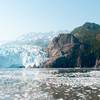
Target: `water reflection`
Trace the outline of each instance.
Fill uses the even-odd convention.
[[[92,70],[86,69],[80,69],[82,70],[76,69],[1,69],[0,72],[0,100],[100,100],[100,72],[99,70],[91,69]]]

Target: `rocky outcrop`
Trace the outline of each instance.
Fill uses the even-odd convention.
[[[100,64],[100,42],[99,37],[100,39],[100,32],[99,34],[100,30],[99,31],[100,27],[100,26],[96,24],[92,23],[87,23],[82,26],[77,28],[70,33],[68,34],[60,34],[52,40],[49,44],[47,50],[46,48],[47,55],[48,53],[48,58],[49,58],[44,64],[45,67],[60,68],[65,68],[82,67],[86,67],[90,68],[92,67],[99,66]]]

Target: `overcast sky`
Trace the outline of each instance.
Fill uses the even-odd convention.
[[[34,32],[45,32],[52,31],[67,30],[71,30],[75,27],[81,25],[86,22],[88,21],[93,22],[100,24],[100,0],[0,0],[0,41],[5,40],[9,40],[14,39],[18,36],[25,33]]]

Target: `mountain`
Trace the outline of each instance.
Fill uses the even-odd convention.
[[[76,67],[84,67],[88,68],[98,66],[99,68],[100,64],[100,25],[94,23],[90,23],[88,22],[83,25],[74,29],[73,31],[68,34],[65,34],[63,33],[59,35],[52,40],[52,42],[50,42],[47,48],[47,51],[49,59],[44,63],[44,66],[47,67],[54,67],[58,68],[62,67],[64,68],[69,67],[67,68],[71,67],[69,68]]]
[[[100,57],[100,25],[93,23],[88,23],[90,22],[84,24],[84,25],[74,29],[71,33],[78,38],[81,42],[86,43],[92,47],[89,49],[92,49],[88,52],[94,52],[97,58],[99,59]]]
[[[100,25],[94,23],[90,23],[88,22],[84,24],[83,25],[76,28],[71,32],[62,31],[58,32],[38,33],[31,33],[25,34],[19,37],[14,41],[7,43],[0,44],[0,67],[4,68],[21,68],[26,67],[24,68],[31,67],[37,67],[62,68],[70,68],[81,67],[79,68],[87,67],[85,68],[99,67],[100,65]]]
[[[100,48],[100,25],[94,23],[90,23],[88,22],[83,25],[74,29],[71,33],[75,35],[73,36],[76,36],[81,42],[88,43],[93,46],[91,47],[95,50],[99,48]]]

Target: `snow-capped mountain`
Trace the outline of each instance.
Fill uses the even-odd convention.
[[[58,32],[50,32],[46,33],[48,32],[43,33],[39,32],[41,33],[34,33],[30,32],[32,33],[25,34],[17,38],[16,42],[18,43],[18,42],[26,44],[31,44],[39,46],[43,48],[47,46],[49,41],[51,41],[53,38],[54,37],[58,35]]]
[[[47,56],[44,50],[44,49],[47,45],[50,40],[57,35],[59,34],[57,33],[49,32],[51,33],[31,33],[25,34],[20,37],[19,37],[14,41],[0,45],[0,67],[4,67],[8,68],[11,67],[9,68],[18,67],[33,67],[33,66],[37,67],[41,65],[47,58]]]

